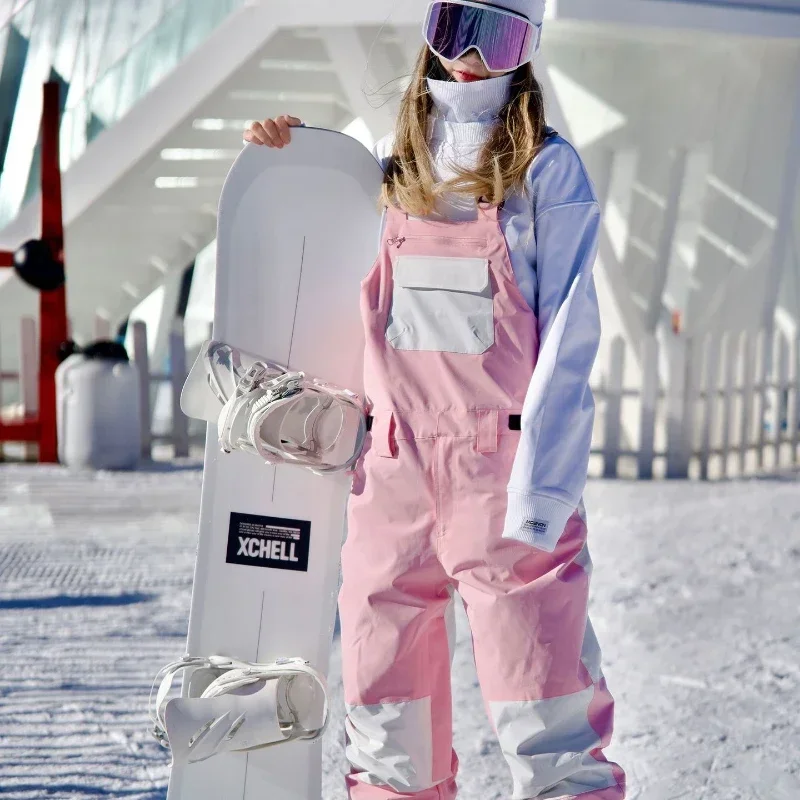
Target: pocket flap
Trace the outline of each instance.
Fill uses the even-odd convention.
[[[488,258],[445,257],[431,256],[399,256],[394,266],[394,283],[407,288],[439,289],[477,293],[483,292],[489,284]]]

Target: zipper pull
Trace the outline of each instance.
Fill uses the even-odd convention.
[[[400,237],[391,238],[387,240],[387,244],[392,245],[396,245],[398,249],[399,249],[405,240],[405,237],[400,236]]]

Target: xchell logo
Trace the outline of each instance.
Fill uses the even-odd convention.
[[[307,572],[309,559],[311,523],[306,521],[231,512],[227,546],[226,563],[244,566]]]
[[[240,535],[237,556],[293,562],[298,564],[299,560],[296,556],[296,542],[279,541],[275,540],[241,537]]]

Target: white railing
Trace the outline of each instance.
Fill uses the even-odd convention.
[[[135,322],[133,326],[134,353],[133,360],[139,368],[142,417],[148,423],[142,426],[141,452],[145,461],[153,458],[153,445],[166,443],[176,458],[189,456],[190,444],[202,444],[203,436],[190,437],[189,419],[179,410],[180,393],[186,376],[186,351],[182,329],[177,325],[170,335],[169,350],[169,372],[151,374],[147,346],[147,333],[143,322]],[[36,320],[26,317],[21,320],[19,363],[19,371],[0,371],[0,421],[11,422],[36,414],[38,405],[38,340]],[[153,430],[152,389],[166,384],[170,387],[171,411],[167,430],[159,433]],[[4,444],[0,441],[0,459],[23,457],[26,461],[35,459],[35,445]],[[108,338],[111,329],[98,319],[93,327],[97,338]],[[15,386],[14,399],[9,403],[3,384]]]
[[[133,323],[133,360],[139,369],[140,377],[140,398],[142,418],[149,423],[142,426],[141,455],[146,461],[152,458],[154,443],[165,442],[172,446],[174,458],[188,457],[190,448],[189,421],[180,409],[180,394],[187,375],[187,363],[185,342],[182,325],[177,322],[169,336],[169,371],[161,373],[151,373],[148,352],[147,330],[144,322],[138,321]],[[169,431],[164,433],[154,432],[152,428],[152,387],[167,384],[170,388],[171,422]]]
[[[593,472],[604,477],[651,477],[717,479],[776,471],[800,465],[800,335],[791,342],[779,332],[769,341],[763,332],[745,332],[677,341],[668,358],[670,380],[665,388],[659,388],[659,345],[654,337],[643,341],[641,387],[624,386],[626,345],[619,337],[611,342],[608,378],[592,388],[597,402]]]
[[[3,371],[2,366],[2,359],[0,356],[0,422],[17,422],[31,416],[35,416],[38,410],[38,369],[39,357],[36,319],[24,316],[20,321],[19,352],[18,361],[20,365],[17,372]],[[29,442],[17,447],[25,460],[34,460],[37,447]],[[15,400],[7,404],[3,384],[12,384],[16,386]],[[9,448],[0,441],[0,460],[4,459]]]
[[[779,332],[768,342],[763,332],[746,331],[697,339],[676,339],[670,343],[666,386],[659,378],[660,347],[654,336],[644,340],[639,357],[641,377],[635,386],[625,384],[627,348],[621,337],[608,342],[609,357],[598,361],[609,366],[606,374],[592,376],[597,412],[590,473],[597,478],[690,478],[708,480],[778,471],[800,465],[800,333],[792,342]],[[182,326],[178,323],[169,336],[169,369],[163,372],[151,372],[145,323],[133,322],[133,360],[139,370],[142,417],[151,423],[143,426],[141,447],[144,460],[152,459],[154,445],[166,444],[175,458],[188,457],[191,445],[203,445],[204,430],[193,426],[179,408],[180,393],[187,374],[187,354]],[[36,412],[38,359],[35,321],[29,318],[22,320],[20,373],[0,372],[0,408],[6,421]],[[159,430],[154,430],[153,398],[166,383],[170,396],[168,420],[159,419]],[[3,382],[20,383],[17,402],[3,408]],[[96,333],[104,332],[103,325],[96,325]]]

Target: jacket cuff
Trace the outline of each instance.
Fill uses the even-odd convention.
[[[568,521],[576,509],[561,501],[545,495],[530,495],[508,490],[508,505],[505,526],[502,537],[508,539],[514,539],[547,552],[553,552],[566,527]]]

